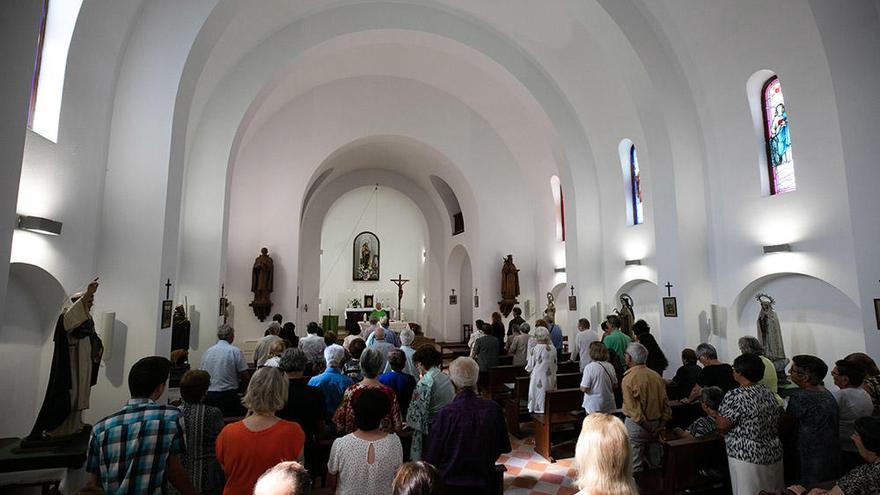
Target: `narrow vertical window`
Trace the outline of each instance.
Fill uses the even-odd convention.
[[[554,175],[550,179],[551,190],[554,202],[554,207],[556,231],[556,237],[557,241],[565,241],[564,201],[561,185],[559,178]]]
[[[764,119],[768,169],[768,176],[771,195],[779,194],[796,190],[795,176],[792,152],[790,128],[779,78],[775,75],[765,82],[762,91],[762,107]]]
[[[36,50],[35,60],[32,83],[32,87],[29,104],[28,121],[27,126],[32,129],[34,113],[36,103],[39,80],[45,36],[48,13],[48,0],[42,0],[42,9],[39,33],[38,34],[38,42]]]
[[[636,149],[635,145],[631,145],[629,152],[629,174],[630,198],[632,205],[632,225],[638,225],[643,223],[643,200],[641,186],[640,173]]]

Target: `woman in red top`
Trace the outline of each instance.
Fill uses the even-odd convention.
[[[223,468],[226,478],[224,495],[251,495],[257,480],[268,469],[283,461],[294,461],[303,462],[303,449],[305,441],[305,435],[299,424],[279,419],[275,415],[275,411],[282,409],[287,401],[288,385],[283,373],[276,368],[265,367],[257,370],[250,381],[242,403],[248,410],[248,416],[243,420],[227,425],[217,438],[216,449],[217,458]]]

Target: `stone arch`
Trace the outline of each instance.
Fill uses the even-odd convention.
[[[619,288],[615,295],[615,299],[612,303],[612,307],[618,307],[620,294],[627,293],[633,298],[633,310],[636,320],[643,319],[651,326],[651,331],[655,336],[659,342],[663,345],[663,337],[660,307],[658,293],[658,287],[656,283],[650,280],[639,278],[628,281]],[[668,355],[674,355],[675,349],[665,349],[664,352]]]

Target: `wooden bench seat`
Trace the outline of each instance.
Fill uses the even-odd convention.
[[[533,420],[535,433],[535,452],[552,462],[556,461],[553,451],[554,441],[564,437],[566,443],[576,439],[580,432],[581,424],[585,415],[582,408],[583,394],[579,388],[563,388],[545,393],[544,414],[533,413],[531,416]]]
[[[515,383],[517,377],[526,376],[524,366],[502,365],[490,368],[488,375],[488,385],[482,393],[483,397],[490,400],[496,400],[500,402],[510,395],[513,387],[506,387]]]
[[[522,438],[523,434],[520,426],[522,422],[530,421],[530,417],[527,408],[530,377],[527,374],[522,376],[516,377],[512,388],[503,405],[508,431],[515,436]],[[579,387],[581,377],[581,373],[557,373],[557,389],[568,388],[575,388]]]

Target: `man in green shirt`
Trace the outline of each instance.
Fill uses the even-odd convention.
[[[609,334],[603,338],[603,342],[607,348],[614,350],[618,357],[623,357],[626,351],[627,347],[632,342],[630,338],[620,330],[620,320],[618,316],[614,315],[609,315],[607,318],[607,322],[612,331]]]
[[[369,318],[377,318],[379,321],[388,316],[388,312],[382,308],[382,303],[376,302],[374,310],[370,313]]]

